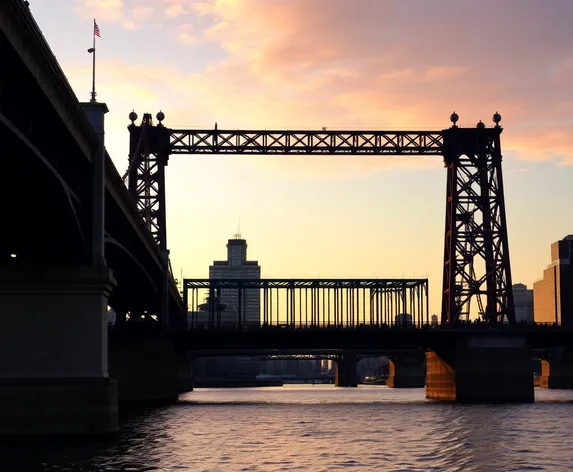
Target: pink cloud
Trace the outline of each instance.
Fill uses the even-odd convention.
[[[225,56],[212,61],[201,71],[187,72],[184,64],[163,64],[163,58],[152,58],[155,69],[166,71],[159,77],[142,71],[138,76],[138,87],[160,97],[171,126],[199,126],[219,121],[221,127],[316,128],[440,129],[449,126],[449,114],[455,109],[461,116],[460,124],[472,126],[480,119],[489,125],[495,110],[502,114],[504,152],[511,152],[525,160],[555,160],[564,164],[572,161],[573,60],[570,50],[573,34],[567,19],[573,15],[573,4],[565,0],[554,0],[551,10],[535,0],[484,1],[478,10],[471,3],[447,0],[433,2],[361,0],[350,2],[343,0],[276,0],[221,0],[201,1],[179,0],[148,1],[138,8],[155,8],[180,23],[173,36],[181,43],[208,48],[218,46]],[[133,76],[135,65],[122,63],[112,76]],[[158,88],[171,91],[176,99],[157,93]]]
[[[240,91],[251,98],[245,122],[288,120],[297,123],[335,122],[337,126],[417,127],[441,128],[448,125],[447,117],[454,108],[462,113],[462,123],[472,126],[481,118],[488,124],[494,111],[500,111],[508,128],[503,145],[525,159],[572,158],[571,124],[572,112],[568,105],[573,98],[573,63],[568,45],[573,44],[573,35],[566,19],[573,14],[573,4],[558,0],[551,10],[534,1],[487,2],[478,10],[463,2],[443,1],[431,6],[417,2],[394,2],[329,0],[276,2],[216,0],[192,4],[197,15],[216,17],[219,22],[203,31],[204,39],[218,43],[229,56],[207,72],[208,78],[228,105],[244,100],[233,96]],[[290,96],[299,106],[300,113],[288,106],[280,112],[268,102],[280,100],[280,96]],[[349,70],[347,75],[328,75],[326,70]],[[528,121],[536,124],[525,132],[519,128]],[[276,112],[272,117],[258,107],[270,107]],[[217,77],[227,77],[232,70],[233,85]],[[460,20],[472,16],[471,24]]]

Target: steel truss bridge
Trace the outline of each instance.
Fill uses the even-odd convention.
[[[350,131],[222,130],[216,127],[210,130],[172,129],[163,126],[164,114],[160,111],[156,117],[158,121],[155,126],[151,114],[145,113],[139,126],[134,123],[139,117],[134,111],[130,115],[130,148],[129,167],[124,177],[129,179],[129,190],[160,248],[166,252],[165,171],[170,154],[271,154],[294,155],[306,154],[387,155],[413,155],[442,156],[447,170],[447,180],[441,323],[453,325],[457,320],[469,318],[472,300],[476,300],[479,313],[493,324],[506,319],[513,325],[515,321],[506,221],[502,167],[500,114],[495,113],[493,119],[495,126],[488,128],[480,121],[474,129],[457,127],[458,115],[453,113],[450,118],[452,127],[439,131]]]
[[[259,329],[261,318],[263,327],[314,328],[321,327],[393,326],[397,324],[420,327],[429,323],[428,292],[428,279],[263,279],[251,280],[229,279],[184,279],[183,284],[184,305],[190,308],[191,318],[188,322],[193,329],[221,328]]]

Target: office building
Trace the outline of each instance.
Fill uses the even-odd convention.
[[[534,283],[533,287],[534,293],[533,297],[534,305],[534,320],[538,323],[556,323],[561,325],[565,328],[573,328],[573,272],[572,268],[573,246],[573,235],[570,235],[551,245],[551,264],[544,270],[542,279]]]
[[[398,326],[404,326],[402,327],[412,326],[412,315],[404,313],[395,316],[395,325]]]
[[[227,245],[227,260],[223,261],[215,261],[209,268],[209,279],[232,279],[255,280],[260,279],[261,269],[257,261],[247,261],[247,244],[245,239],[242,239],[240,234],[235,234],[233,239],[229,239]],[[242,326],[252,327],[260,325],[260,289],[244,289],[240,297],[239,290],[229,289],[222,289],[219,302],[226,307],[225,311],[235,314],[236,320],[241,309],[240,317]]]
[[[533,289],[528,289],[526,285],[519,283],[512,285],[515,311],[515,319],[516,323],[533,323],[534,319],[533,312]]]

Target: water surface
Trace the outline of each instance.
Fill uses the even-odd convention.
[[[47,444],[12,442],[1,444],[2,470],[17,471],[192,471],[211,472],[258,471],[265,472],[288,471],[522,471],[530,470],[573,471],[573,391],[536,389],[536,403],[523,405],[456,405],[435,403],[424,398],[424,389],[393,389],[377,386],[362,386],[356,389],[340,389],[325,385],[291,385],[286,387],[243,389],[199,389],[184,395],[178,404],[148,412],[125,421],[120,437],[104,441],[70,441]]]

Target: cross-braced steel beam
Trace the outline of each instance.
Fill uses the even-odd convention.
[[[353,155],[362,154],[387,155],[441,155],[443,150],[441,132],[433,131],[336,131],[313,131],[224,130],[212,129],[214,130],[170,130],[170,145],[172,154],[200,154],[204,153],[219,154],[345,154]]]

